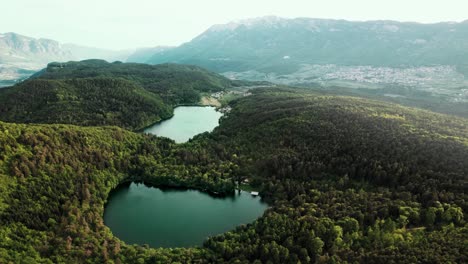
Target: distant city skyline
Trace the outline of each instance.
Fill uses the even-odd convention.
[[[176,46],[191,40],[214,24],[222,24],[238,20],[272,15],[287,18],[306,17],[332,19],[342,19],[354,21],[375,20],[393,20],[405,22],[435,23],[452,21],[457,23],[467,19],[468,3],[464,0],[427,1],[423,0],[385,0],[381,1],[371,0],[329,0],[325,1],[303,0],[278,1],[258,0],[253,1],[243,0],[230,1],[214,0],[185,1],[181,0],[164,1],[150,0],[102,0],[98,1],[88,0],[73,1],[53,0],[16,0],[2,3],[2,14],[0,18],[0,33],[13,32],[32,37],[53,39],[63,43],[70,43],[87,46],[115,50],[132,49],[140,47],[169,46]]]

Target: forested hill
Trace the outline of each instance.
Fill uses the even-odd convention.
[[[133,130],[137,130],[163,119],[171,116],[173,107],[180,104],[195,104],[199,102],[201,93],[221,91],[238,84],[231,81],[219,75],[194,66],[170,64],[158,65],[150,65],[131,63],[109,63],[99,60],[87,60],[87,61],[63,63],[52,63],[44,70],[38,73],[29,80],[7,89],[0,90],[0,120],[21,123],[63,123],[81,125],[115,125]]]
[[[171,140],[133,133],[115,127],[87,128],[65,125],[24,125],[0,123],[0,263],[18,262],[71,263],[290,263],[467,263],[466,243],[468,236],[468,196],[466,192],[468,177],[468,122],[463,119],[385,103],[349,97],[332,96],[291,89],[255,89],[252,95],[231,102],[232,111],[222,118],[220,126],[211,133],[205,133],[184,144],[176,144]],[[208,239],[201,248],[175,249],[151,249],[145,246],[127,245],[114,236],[103,223],[104,204],[111,189],[128,179],[141,180],[156,185],[187,187],[226,193],[232,192],[237,180],[249,179],[271,206],[260,219],[230,232]]]
[[[174,141],[133,133],[114,127],[101,128],[93,127],[81,127],[66,125],[22,125],[0,122],[0,263],[104,263],[115,260],[115,263],[139,263],[143,261],[155,263],[171,263],[175,261],[182,263],[189,263],[191,259],[202,259],[204,250],[194,249],[163,249],[157,250],[139,246],[129,246],[113,236],[103,222],[104,205],[110,190],[130,177],[157,185],[179,186],[220,191],[232,191],[233,186],[230,180],[208,178],[203,174],[208,170],[203,166],[186,166],[171,154],[174,148]]]
[[[101,60],[87,60],[79,62],[57,63],[50,63],[44,72],[39,73],[35,78],[44,79],[60,79],[79,78],[100,77],[123,78],[135,82],[148,91],[159,94],[166,102],[176,103],[195,102],[199,99],[199,92],[219,91],[232,86],[233,82],[222,76],[199,67],[190,65],[170,64],[151,65],[134,63],[125,63],[117,62],[111,63]]]
[[[465,119],[374,101],[350,97],[331,96],[302,91],[302,90],[277,89],[255,90],[254,95],[232,103],[233,109],[212,134],[207,134],[190,144],[193,151],[182,154],[187,162],[204,163],[204,157],[237,163],[239,181],[247,178],[259,189],[264,197],[273,201],[276,207],[251,227],[210,240],[205,245],[222,253],[225,261],[243,257],[251,261],[259,259],[265,262],[273,259],[274,263],[318,262],[417,263],[458,263],[467,261],[466,244],[468,233],[466,222],[468,209],[468,123]]]
[[[150,92],[133,82],[119,78],[86,78],[55,80],[36,79],[27,81],[15,86],[0,91],[0,119],[4,121],[23,123],[56,123],[86,125],[115,125],[132,130],[142,128],[172,115],[172,108],[170,104],[166,104],[158,95]]]

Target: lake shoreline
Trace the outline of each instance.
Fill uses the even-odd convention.
[[[225,197],[214,197],[208,193],[196,189],[156,187],[146,182],[127,181],[120,184],[110,192],[104,210],[104,223],[111,231],[113,235],[128,244],[148,245],[153,248],[184,248],[201,246],[209,237],[216,236],[234,230],[239,226],[250,224],[260,218],[271,207],[266,202],[245,192]]]
[[[140,131],[140,133],[157,135],[156,136],[169,138],[173,140],[178,144],[187,142],[196,135],[207,132],[210,132],[219,125],[219,120],[224,114],[216,108],[212,106],[187,104],[186,106],[181,104],[174,108],[172,117],[155,123]]]
[[[174,110],[179,107],[215,107],[215,110],[219,112],[221,112],[219,110],[220,108],[210,105],[207,105],[200,103],[196,104],[180,104],[176,105],[172,108],[172,112],[170,116],[166,118],[159,118],[161,119],[148,125],[142,128],[140,128],[134,131],[134,132],[139,133],[144,133],[144,129],[145,130],[163,122],[169,120],[174,117]]]
[[[142,184],[148,187],[169,190],[174,190],[187,191],[191,190],[203,192],[209,195],[213,198],[227,198],[236,196],[237,189],[233,189],[228,192],[224,192],[211,190],[207,188],[200,188],[196,186],[184,185],[163,184],[152,182],[152,179],[141,179],[143,178],[132,176],[134,177],[129,177],[120,182],[110,190],[108,196],[115,190],[121,187],[126,185],[130,185],[133,183],[138,184]],[[246,191],[242,190],[244,192],[250,192]]]

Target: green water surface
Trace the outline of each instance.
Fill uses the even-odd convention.
[[[153,247],[179,247],[200,246],[209,237],[232,230],[237,226],[250,223],[262,215],[268,204],[262,203],[260,197],[254,197],[246,192],[237,193],[231,197],[220,198],[211,196],[206,193],[194,190],[168,190],[150,187],[140,184],[132,183],[119,186],[116,190],[112,191],[105,209],[104,218],[105,223],[118,238],[129,244],[147,244]]]

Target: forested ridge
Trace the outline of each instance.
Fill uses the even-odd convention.
[[[320,94],[297,89],[272,88],[252,90],[254,94],[231,102],[232,111],[222,118],[220,126],[211,133],[204,133],[184,144],[176,144],[170,140],[130,132],[114,127],[81,127],[66,125],[25,125],[0,123],[0,263],[58,263],[63,262],[96,263],[341,263],[467,263],[468,226],[466,222],[468,209],[467,185],[468,175],[468,122],[464,119],[370,100]],[[260,219],[230,232],[208,239],[202,247],[183,249],[152,249],[145,246],[127,245],[114,236],[103,223],[104,204],[110,191],[120,183],[129,180],[139,180],[158,186],[186,187],[227,194],[232,192],[237,181],[249,179],[271,206]]]
[[[349,97],[323,95],[305,91],[275,88],[254,91],[254,95],[232,103],[233,110],[222,122],[212,135],[205,135],[189,145],[193,152],[185,153],[186,161],[197,163],[201,153],[209,152],[216,158],[229,160],[239,165],[239,178],[247,177],[262,190],[261,194],[276,205],[251,227],[243,228],[236,233],[229,233],[207,241],[206,246],[223,254],[224,261],[236,259],[278,263],[315,262],[368,262],[373,263],[414,262],[462,263],[467,261],[468,232],[465,220],[468,207],[467,185],[468,175],[468,124],[466,119],[374,101]]]
[[[231,81],[219,75],[195,66],[170,64],[156,65],[149,65],[133,63],[110,63],[99,60],[87,60],[79,62],[57,63],[50,63],[47,68],[35,75],[31,79],[9,88],[0,90],[0,120],[18,123],[59,123],[79,125],[113,125],[132,130],[139,130],[164,119],[171,118],[174,106],[184,104],[198,104],[203,93],[219,92],[235,86],[250,84],[246,82]]]
[[[115,125],[132,130],[139,129],[172,116],[172,107],[164,102],[158,95],[151,93],[129,81],[122,79],[97,77],[93,78],[69,79],[63,80],[44,80],[40,79],[27,81],[11,88],[4,89],[0,95],[0,101],[6,102],[0,106],[0,118],[4,121],[23,123],[58,123],[84,125]]]
[[[62,63],[50,63],[46,69],[42,72],[37,74],[34,78],[45,79],[63,79],[78,78],[101,77],[122,78],[134,82],[143,88],[160,96],[166,102],[175,104],[194,103],[198,102],[200,92],[209,92],[220,91],[235,85],[243,84],[240,82],[234,82],[218,74],[209,71],[197,66],[174,64],[165,64],[153,65],[134,63],[124,63],[118,62],[110,63],[100,60],[84,60],[86,61]]]

